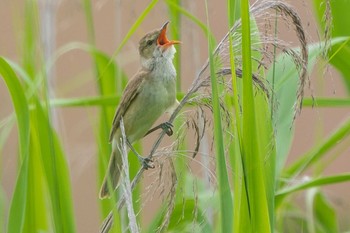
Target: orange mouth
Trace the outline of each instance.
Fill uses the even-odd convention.
[[[179,44],[182,42],[175,40],[168,40],[168,38],[166,36],[167,26],[169,23],[169,21],[167,22],[163,25],[159,36],[158,35],[157,44],[158,45],[167,47],[174,44]]]

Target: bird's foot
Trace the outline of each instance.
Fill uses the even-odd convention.
[[[142,167],[146,170],[149,168],[154,168],[156,167],[152,164],[153,160],[152,159],[147,157],[145,158],[140,155],[135,149],[132,145],[129,140],[126,140],[127,144],[129,147],[137,157]]]
[[[173,134],[173,130],[172,129],[173,125],[169,122],[165,122],[149,130],[145,135],[146,136],[151,133],[159,129],[161,129],[169,136],[171,136]]]
[[[165,132],[168,136],[172,136],[173,134],[173,128],[172,130],[173,125],[169,122],[165,122],[161,124],[160,125],[160,129],[161,127],[164,132],[165,130]]]
[[[139,156],[138,157],[138,158],[140,162],[142,167],[146,170],[148,170],[150,168],[152,169],[156,167],[152,164],[153,162],[154,161],[150,158],[146,157],[146,158]]]

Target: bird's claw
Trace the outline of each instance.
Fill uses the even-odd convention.
[[[173,125],[169,122],[165,122],[161,124],[161,127],[164,132],[165,130],[165,133],[169,136],[173,135],[173,131],[172,129]]]
[[[156,167],[152,164],[150,163],[153,163],[153,159],[147,157],[145,158],[139,158],[142,166],[145,170],[148,170],[150,168],[152,169]]]

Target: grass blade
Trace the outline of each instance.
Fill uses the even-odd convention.
[[[230,187],[226,165],[227,163],[225,157],[223,133],[221,118],[219,96],[217,84],[215,62],[213,54],[214,48],[214,40],[213,42],[212,37],[209,33],[207,34],[208,42],[209,65],[210,71],[210,75],[212,94],[212,101],[214,121],[214,134],[215,152],[217,160],[216,166],[217,166],[218,185],[219,193],[220,210],[221,228],[221,232],[232,232],[232,218],[233,210],[232,195]],[[207,25],[209,32],[210,30],[208,14],[208,6],[206,1]]]
[[[309,181],[283,189],[277,192],[276,195],[276,202],[279,202],[288,195],[289,195],[298,191],[304,190],[313,187],[317,187],[321,186],[334,184],[344,182],[349,182],[350,180],[350,174],[348,173],[343,173],[345,174],[340,174],[332,176],[324,177],[313,179]]]
[[[319,108],[324,107],[330,108],[337,107],[349,107],[350,105],[350,99],[344,98],[333,98],[321,97],[318,97],[314,98],[304,98],[303,102],[303,106],[308,107],[315,107]]]
[[[276,171],[278,177],[284,168],[285,164],[291,145],[294,134],[293,122],[295,113],[291,110],[297,101],[296,93],[298,92],[298,87],[299,83],[298,78],[299,77],[298,70],[292,57],[286,54],[281,54],[276,58],[276,62],[274,66],[274,69],[270,68],[267,75],[269,83],[274,83],[274,101],[279,105],[274,111],[274,120],[276,135],[276,148],[277,152],[276,161]],[[308,45],[308,72],[312,70],[319,56],[322,52],[324,42]],[[317,97],[314,101],[310,99],[305,99],[306,106],[317,106],[327,104],[321,100],[319,104]],[[349,38],[344,37],[342,38],[335,38],[330,41],[331,46],[342,44]],[[295,52],[299,53],[301,49],[294,49]],[[343,105],[347,104],[345,100]],[[339,105],[343,103],[338,103]]]
[[[19,171],[13,196],[11,202],[7,228],[9,232],[22,232],[24,227],[25,219],[25,212],[27,200],[26,198],[28,186],[27,176],[28,174],[28,163],[29,141],[30,136],[29,133],[30,122],[28,105],[22,86],[15,73],[8,63],[0,56],[0,73],[6,84],[10,93],[13,103],[16,114],[19,138],[20,156],[21,159]]]
[[[28,104],[25,96],[24,91],[18,78],[14,71],[4,58],[0,57],[0,73],[4,80],[6,84],[11,95],[12,100],[16,114],[18,128],[20,151],[20,156],[21,160],[28,154],[29,142],[29,113]]]
[[[234,148],[230,154],[231,161],[231,165],[235,171],[233,175],[234,189],[235,190],[234,197],[233,220],[233,232],[251,232],[250,223],[248,201],[246,194],[245,184],[246,182],[243,170],[242,163],[241,144],[242,146],[242,119],[239,99],[238,98],[238,88],[237,78],[235,72],[232,72],[232,76],[231,78],[232,82],[233,98],[233,106],[235,113],[235,119],[230,119],[235,122],[232,125],[234,136]],[[240,1],[235,1],[228,0],[227,2],[229,26],[229,31],[233,26],[235,21],[239,18],[240,14],[240,6],[237,8],[236,6],[241,4]],[[235,63],[235,56],[233,47],[233,43],[232,34],[229,37],[230,63],[231,70],[236,70]]]
[[[349,119],[343,124],[333,133],[326,139],[314,147],[308,152],[286,169],[284,175],[286,177],[294,177],[304,171],[316,162],[318,162],[327,152],[338,144],[340,140],[342,140],[350,134],[350,119]]]
[[[266,187],[267,179],[264,169],[264,164],[262,159],[265,154],[261,150],[262,141],[257,134],[258,128],[256,114],[259,114],[255,110],[255,102],[253,93],[251,51],[251,36],[249,8],[249,1],[242,1],[241,4],[242,26],[242,39],[243,85],[243,96],[242,115],[243,119],[242,132],[243,143],[242,147],[243,165],[244,174],[246,177],[246,193],[249,205],[249,211],[251,220],[252,232],[272,232],[270,214],[273,209],[269,210],[267,199],[267,191],[270,187]]]
[[[52,127],[46,111],[49,111],[42,107],[38,100],[35,100],[35,108],[32,113],[32,119],[31,124],[33,124],[34,133],[38,136],[38,147],[37,152],[41,157],[42,164],[44,171],[44,178],[48,188],[51,207],[52,208],[53,226],[56,232],[75,232],[75,220],[73,211],[73,207],[71,191],[71,186],[68,167],[63,151],[55,131]],[[33,167],[29,167],[34,174],[32,175],[36,177],[36,166],[34,163]],[[37,181],[36,186],[45,185],[38,182]],[[47,213],[50,213],[50,208],[47,207]]]
[[[325,196],[320,192],[316,192],[313,198],[312,208],[314,217],[314,221],[318,232],[325,232],[323,233],[332,232],[340,232],[338,226],[337,219],[337,215],[335,210]]]

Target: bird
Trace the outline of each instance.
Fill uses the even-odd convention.
[[[161,128],[169,135],[173,133],[171,127],[173,126],[167,122],[163,123],[152,129],[151,128],[158,118],[166,112],[171,113],[178,104],[176,97],[176,70],[173,64],[174,53],[176,53],[175,44],[180,44],[180,41],[174,40],[169,40],[166,35],[169,20],[159,29],[151,31],[141,38],[138,49],[139,51],[141,67],[138,71],[128,83],[124,90],[113,120],[109,140],[112,145],[112,150],[107,171],[105,176],[98,196],[102,199],[109,197],[117,188],[119,184],[122,170],[122,159],[120,150],[118,149],[122,135],[120,128],[120,121],[123,117],[127,145],[138,157],[145,169],[150,168],[149,160],[141,156],[133,149],[132,144],[155,130]]]

